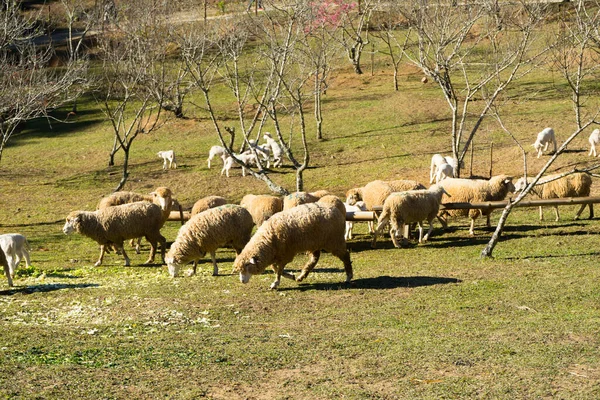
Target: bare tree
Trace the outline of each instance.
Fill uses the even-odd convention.
[[[600,64],[599,61],[597,28],[599,24],[598,4],[581,1],[571,5],[562,5],[569,8],[569,12],[560,15],[559,28],[552,46],[552,67],[559,71],[570,91],[574,115],[573,132],[548,161],[522,192],[504,208],[502,215],[494,233],[487,245],[481,252],[481,257],[492,257],[493,251],[499,240],[504,226],[512,210],[534,187],[546,172],[567,148],[570,143],[582,132],[592,124],[597,124],[600,113],[600,107],[596,85],[596,75]],[[600,163],[560,174],[564,176],[577,171],[588,171],[600,168]],[[525,165],[525,177],[527,176],[526,163]]]
[[[164,47],[165,31],[160,19],[166,12],[162,3],[149,0],[143,0],[128,4],[129,8],[121,11],[118,25],[114,31],[103,35],[98,39],[102,57],[102,78],[101,85],[96,95],[101,108],[112,127],[115,142],[109,158],[109,165],[114,165],[114,155],[120,150],[124,152],[123,171],[121,179],[115,190],[121,190],[129,177],[129,157],[132,144],[140,133],[148,133],[158,128],[162,109],[164,80],[166,65]]]
[[[494,103],[514,81],[531,71],[533,64],[548,48],[535,51],[534,41],[537,37],[534,33],[543,16],[544,5],[539,3],[503,3],[500,9],[496,0],[484,0],[480,2],[456,5],[442,1],[414,0],[400,6],[401,12],[416,35],[416,39],[410,41],[404,52],[408,60],[422,70],[438,84],[449,107],[452,120],[451,141],[453,156],[462,162],[471,142]],[[483,45],[487,51],[479,51]]]
[[[341,32],[340,41],[347,54],[348,59],[351,63],[356,74],[362,74],[361,59],[364,47],[369,44],[369,25],[372,14],[374,10],[380,1],[378,0],[362,0],[355,8],[356,3],[352,3],[341,0],[331,0],[337,6],[343,20]]]
[[[36,39],[43,33],[36,29],[34,16],[25,18],[20,11],[20,1],[9,0],[2,3],[0,9],[0,161],[7,144],[20,125],[27,121],[41,117],[46,117],[50,121],[58,118],[49,112],[77,98],[82,93],[87,63],[77,60],[70,60],[62,67],[50,67],[50,61],[54,54],[53,49],[47,45],[36,45]]]

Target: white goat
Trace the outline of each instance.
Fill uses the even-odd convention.
[[[555,154],[557,150],[557,144],[554,130],[551,128],[546,128],[537,134],[537,138],[535,142],[532,146],[534,147],[537,152],[537,158],[539,158],[544,152],[548,150],[548,146],[552,141],[553,145]]]
[[[167,162],[168,164],[168,168],[171,169],[171,168],[176,169],[177,165],[174,152],[173,150],[169,150],[167,151],[160,151],[157,153],[158,157],[162,158],[163,160],[163,169],[167,169]]]
[[[220,157],[224,154],[226,154],[226,150],[225,148],[221,146],[215,145],[210,148],[209,152],[209,156],[207,160],[209,170],[211,167],[211,160],[216,156]]]
[[[594,129],[590,135],[589,138],[589,142],[591,146],[588,156],[592,156],[592,154],[595,158],[597,156],[596,145],[600,143],[600,129]]]
[[[30,267],[30,246],[25,236],[17,233],[13,233],[7,234],[0,235],[0,247],[4,253],[9,267],[11,281],[14,277],[15,271],[19,264],[21,259],[25,258],[26,267]]]

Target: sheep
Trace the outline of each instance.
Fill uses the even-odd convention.
[[[436,184],[440,182],[442,180],[446,178],[451,178],[455,177],[454,173],[454,169],[451,165],[447,163],[442,163],[444,164],[437,165],[435,173],[434,180]],[[429,182],[433,184],[433,181]]]
[[[368,184],[361,188],[350,189],[346,194],[346,200],[347,204],[353,205],[358,201],[363,200],[368,211],[373,210],[373,207],[382,205],[389,194],[393,192],[398,192],[408,190],[412,190],[425,189],[425,186],[413,180],[397,180],[387,181],[377,180],[368,183]]]
[[[235,162],[232,156],[225,154],[221,155],[224,164],[221,172],[221,177],[225,172],[227,177],[229,177],[229,170],[232,169],[235,164]],[[255,154],[241,154],[234,154],[234,156],[248,166],[253,165],[259,165]],[[243,164],[242,167],[242,176],[246,176],[246,170]]]
[[[555,133],[553,129],[548,127],[544,129],[538,133],[536,141],[532,145],[537,152],[537,158],[540,158],[544,151],[547,151],[549,145],[551,141],[553,144],[555,154],[557,150],[557,142],[555,137]]]
[[[216,156],[220,157],[224,154],[226,154],[226,150],[225,148],[221,146],[216,145],[211,147],[209,151],[209,155],[207,159],[208,169],[212,168],[211,167],[211,160]]]
[[[434,183],[434,180],[438,173],[440,165],[447,164],[451,167],[452,172],[451,176],[446,173],[447,177],[456,177],[458,174],[458,162],[456,158],[451,157],[447,156],[443,156],[440,154],[434,154],[431,159],[430,174],[430,184]]]
[[[588,173],[578,172],[554,180],[558,175],[546,176],[542,182],[538,182],[532,191],[542,199],[549,199],[565,197],[586,197],[590,195],[592,180]],[[523,176],[516,181],[515,188],[517,192],[525,189],[527,184]],[[582,204],[578,212],[576,213],[575,220],[577,220],[585,208],[587,204]],[[559,215],[558,206],[554,206],[556,221],[559,221]],[[589,205],[590,214],[589,218],[593,219],[593,205],[591,202]],[[540,220],[543,220],[543,210],[540,205],[539,210]]]
[[[413,190],[401,192],[395,192],[389,195],[384,203],[382,212],[378,220],[378,225],[375,231],[380,231],[389,224],[391,227],[389,232],[394,245],[399,248],[400,245],[397,240],[397,236],[402,235],[404,231],[405,224],[410,223],[417,223],[419,227],[419,243],[427,241],[430,236],[433,229],[432,221],[438,214],[443,194],[450,196],[441,185],[432,185],[429,189],[423,190]],[[429,230],[424,237],[422,220],[426,220],[429,224]]]
[[[267,144],[261,145],[257,144],[254,139],[250,139],[249,142],[251,148],[244,151],[242,154],[253,154],[253,149],[262,160],[267,162],[266,168],[270,168],[270,158],[271,152],[270,148]]]
[[[259,227],[273,215],[283,210],[283,200],[277,196],[265,195],[259,195],[247,194],[241,199],[240,205],[248,210],[252,216],[254,222],[257,227]]]
[[[156,204],[144,202],[128,203],[90,212],[86,211],[73,211],[67,216],[63,231],[66,235],[76,232],[88,237],[100,244],[100,256],[95,266],[101,265],[107,246],[113,245],[122,253],[125,260],[125,266],[130,266],[130,261],[123,247],[123,240],[145,237],[151,243],[151,249],[147,264],[153,263],[156,251],[157,242],[161,242],[161,256],[164,263],[166,239],[160,234],[160,230],[164,223],[163,210]]]
[[[367,211],[366,207],[363,201],[358,201],[353,205],[347,204],[349,203],[344,203],[346,212],[354,212]],[[354,221],[346,221],[345,239],[350,241],[353,237],[353,229]],[[373,222],[368,220],[369,230],[372,234],[373,230]]]
[[[598,157],[597,156],[596,145],[600,143],[600,129],[594,129],[590,135],[588,139],[591,147],[588,156]]]
[[[503,200],[509,192],[515,192],[515,187],[512,182],[513,177],[506,175],[499,175],[493,177],[488,180],[482,179],[475,180],[469,179],[448,178],[441,181],[438,185],[442,186],[451,197],[453,202],[479,202]],[[490,216],[492,210],[482,211],[478,209],[472,209],[468,210],[443,210],[437,217],[445,227],[447,222],[442,217],[449,216],[469,216],[471,220],[469,235],[474,236],[474,223],[476,218],[481,214],[486,215],[487,226],[491,227]]]
[[[176,240],[171,246],[165,259],[171,277],[176,277],[181,266],[191,261],[194,262],[192,275],[196,273],[196,262],[203,257],[206,253],[210,253],[213,265],[213,276],[218,275],[218,268],[215,255],[216,249],[231,245],[238,255],[250,239],[254,224],[251,214],[244,208],[237,205],[228,204],[207,210],[195,215],[180,228]]]
[[[157,153],[158,157],[163,159],[163,169],[167,169],[167,162],[168,164],[168,168],[171,169],[171,168],[176,169],[177,165],[174,152],[173,150],[170,150],[166,151],[160,151]]]
[[[209,209],[228,204],[228,200],[223,197],[219,196],[207,196],[202,198],[195,202],[192,208],[191,213],[191,217],[201,212],[205,211]]]
[[[261,226],[236,258],[234,265],[234,270],[239,271],[240,281],[247,284],[253,274],[261,274],[270,264],[275,272],[275,281],[270,285],[270,289],[276,289],[279,285],[282,276],[301,282],[317,264],[322,249],[343,261],[346,274],[346,283],[350,282],[353,276],[351,259],[344,240],[345,222],[345,216],[336,208],[317,203],[301,204],[291,209],[283,211],[273,216]],[[285,266],[292,261],[297,253],[310,252],[309,262],[304,266],[300,275],[296,277],[291,273],[284,271]]]
[[[305,192],[294,192],[284,197],[283,202],[283,210],[287,210],[302,204],[318,202],[319,198],[309,193]]]
[[[161,208],[163,215],[163,225],[169,217],[173,204],[177,201],[173,199],[171,190],[166,187],[158,187],[151,193],[147,195],[126,191],[115,192],[101,199],[97,207],[97,210],[118,205],[142,201],[154,203]],[[131,245],[135,247],[136,254],[140,254],[141,238],[134,239],[131,240]]]
[[[333,207],[338,209],[344,217],[345,219],[346,213],[346,209],[345,205],[337,196],[333,195],[325,195],[318,200],[317,203],[328,207]]]
[[[13,280],[17,266],[24,257],[27,268],[31,265],[30,256],[30,246],[25,236],[17,233],[1,234],[0,237],[0,246],[5,256],[9,268],[10,278]]]
[[[10,268],[5,255],[2,249],[0,247],[0,264],[2,264],[4,271],[5,275],[7,278],[8,283],[9,287],[13,287],[13,282],[12,277],[10,272]]]
[[[284,152],[283,148],[277,141],[273,139],[272,135],[269,132],[265,132],[263,137],[266,142],[266,146],[270,147],[271,153],[272,153],[274,162],[273,167],[281,167],[283,162],[283,156]]]

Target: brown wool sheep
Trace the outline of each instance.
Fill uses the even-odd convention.
[[[252,216],[253,219],[256,226],[259,227],[273,215],[283,210],[283,201],[280,197],[269,195],[258,195],[248,194],[243,197],[240,203],[240,205],[248,210]]]
[[[218,196],[207,196],[202,198],[195,202],[192,208],[191,213],[192,216],[209,209],[228,204],[228,201],[224,197]]]
[[[318,262],[321,250],[328,251],[343,262],[346,274],[346,282],[350,282],[353,276],[351,261],[344,237],[345,229],[345,216],[336,208],[317,203],[308,203],[281,212],[273,216],[260,227],[236,259],[234,263],[234,269],[240,273],[240,279],[242,283],[247,283],[253,275],[262,273],[270,264],[275,272],[276,280],[270,285],[271,289],[276,289],[279,285],[282,276],[300,282],[308,275]],[[301,274],[297,277],[290,273],[284,271],[285,266],[292,261],[296,254],[310,252],[309,262],[303,267]]]

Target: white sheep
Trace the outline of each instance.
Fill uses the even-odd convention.
[[[284,152],[283,148],[272,136],[269,132],[265,132],[263,137],[266,142],[266,146],[270,148],[273,158],[274,163],[273,166],[276,167],[281,167],[283,162],[283,156]]]
[[[472,179],[466,179],[450,178],[442,180],[438,185],[443,187],[452,198],[452,202],[469,202],[467,203],[479,202],[503,200],[509,192],[515,192],[515,187],[512,182],[512,177],[505,175],[500,175],[492,177],[488,180],[480,179],[476,180]],[[439,219],[445,227],[447,222],[441,217],[448,216],[469,216],[471,220],[469,235],[474,236],[474,224],[475,220],[481,214],[486,215],[487,226],[491,227],[490,218],[491,210],[483,211],[476,209],[468,210],[444,210],[440,212]]]
[[[598,157],[597,156],[596,145],[600,144],[600,129],[594,129],[590,135],[588,139],[591,147],[588,156]]]
[[[254,139],[249,139],[250,148],[246,150],[241,154],[253,154],[253,149],[261,159],[267,163],[266,167],[269,168],[270,166],[270,158],[271,152],[269,144],[258,145]]]
[[[331,207],[318,203],[310,203],[301,205],[276,214],[262,225],[237,257],[234,263],[234,269],[240,273],[240,279],[242,283],[247,283],[252,275],[261,274],[270,264],[275,272],[275,280],[269,288],[276,289],[279,285],[282,276],[301,282],[317,264],[322,249],[343,261],[346,274],[346,282],[350,282],[353,275],[350,255],[346,248],[346,243],[344,238],[345,226],[345,217],[337,207]],[[309,260],[298,277],[284,270],[285,266],[292,261],[296,254],[310,252]]]
[[[437,166],[436,169],[435,173],[434,180],[436,184],[440,182],[442,180],[446,178],[451,178],[455,177],[454,173],[454,169],[451,165],[447,163],[443,163],[443,164]],[[432,183],[434,182],[429,182]]]
[[[538,182],[532,192],[542,199],[548,199],[570,197],[586,197],[590,195],[592,180],[588,173],[575,173],[556,179],[557,175],[548,176]],[[515,184],[515,191],[523,191],[527,185],[524,177],[520,177]],[[576,214],[575,219],[577,220],[585,208],[587,204],[582,204],[579,210]],[[556,221],[559,221],[559,215],[558,206],[554,206]],[[592,203],[589,204],[590,220],[594,216]],[[539,211],[540,220],[543,220],[543,209],[540,205]]]
[[[209,209],[217,207],[223,205],[228,204],[228,200],[223,197],[219,196],[207,196],[202,198],[195,202],[192,208],[191,213],[192,216]]]
[[[216,261],[216,249],[231,245],[238,255],[250,239],[254,223],[249,212],[241,206],[228,204],[207,210],[195,215],[184,225],[180,228],[176,240],[171,246],[165,260],[168,266],[169,274],[173,277],[177,276],[181,266],[193,261],[193,274],[196,274],[196,262],[210,252],[213,265],[213,275],[218,275],[218,267]]]
[[[450,165],[451,169],[451,174],[447,173],[446,174],[447,177],[456,177],[458,174],[458,162],[456,158],[451,157],[447,156],[443,156],[440,154],[434,154],[431,159],[430,174],[430,184],[434,183],[434,181],[439,171],[439,167],[445,164]]]
[[[211,162],[214,157],[220,157],[224,154],[226,154],[226,150],[225,148],[221,146],[216,145],[211,147],[209,151],[209,155],[207,159],[208,167],[210,170],[211,166]]]
[[[9,234],[4,234],[0,235],[0,247],[6,259],[9,270],[9,285],[12,286],[12,279],[14,279],[15,272],[22,258],[25,258],[26,267],[31,266],[30,255],[30,246],[25,236],[17,233],[11,233]]]
[[[557,149],[557,142],[555,137],[555,133],[553,129],[548,127],[544,129],[538,133],[536,141],[532,145],[537,152],[537,159],[547,150],[550,143],[553,143],[554,152],[556,153]]]
[[[359,201],[352,205],[351,205],[346,202],[344,204],[347,212],[354,212],[367,211],[364,201]],[[354,221],[346,221],[345,239],[350,241],[353,237],[353,231]],[[373,232],[373,221],[368,221],[369,232]]]
[[[221,155],[221,157],[223,160],[223,167],[221,171],[221,177],[225,172],[227,177],[229,177],[229,172],[236,164],[232,156],[225,154]],[[245,165],[250,166],[254,165],[254,166],[258,165],[257,157],[253,154],[245,154],[233,154],[238,160],[242,161]],[[242,164],[242,176],[246,176],[246,168]]]
[[[380,231],[389,224],[390,226],[390,235],[395,247],[401,247],[396,238],[403,236],[405,224],[417,223],[419,227],[419,243],[427,241],[430,236],[433,229],[432,221],[438,214],[443,194],[450,196],[441,185],[433,185],[429,189],[423,190],[413,190],[393,193],[388,196],[384,203],[382,212],[378,220],[378,225],[375,231]],[[427,234],[423,236],[423,220],[427,220],[429,227]]]
[[[63,231],[66,235],[75,232],[91,238],[100,244],[100,256],[95,266],[101,265],[107,246],[114,246],[122,253],[125,260],[125,266],[130,266],[130,261],[123,247],[123,240],[145,237],[151,245],[151,249],[147,264],[153,263],[156,251],[157,243],[161,242],[161,254],[163,262],[166,244],[166,239],[160,234],[160,230],[164,223],[163,210],[156,204],[144,202],[137,202],[110,207],[92,212],[86,211],[73,211],[67,216]]]
[[[0,247],[0,264],[2,264],[4,271],[5,275],[7,278],[8,283],[9,287],[13,287],[13,282],[12,277],[10,272],[10,268],[5,255],[2,249]]]
[[[170,170],[172,168],[175,169],[177,168],[177,162],[176,164],[175,154],[173,150],[170,150],[166,151],[160,151],[157,153],[158,157],[163,159],[163,169],[167,169],[167,163]]]
[[[264,222],[277,213],[283,211],[283,201],[280,197],[269,195],[260,195],[246,194],[240,202],[240,205],[248,210],[252,216],[254,222],[257,227],[260,227]]]

